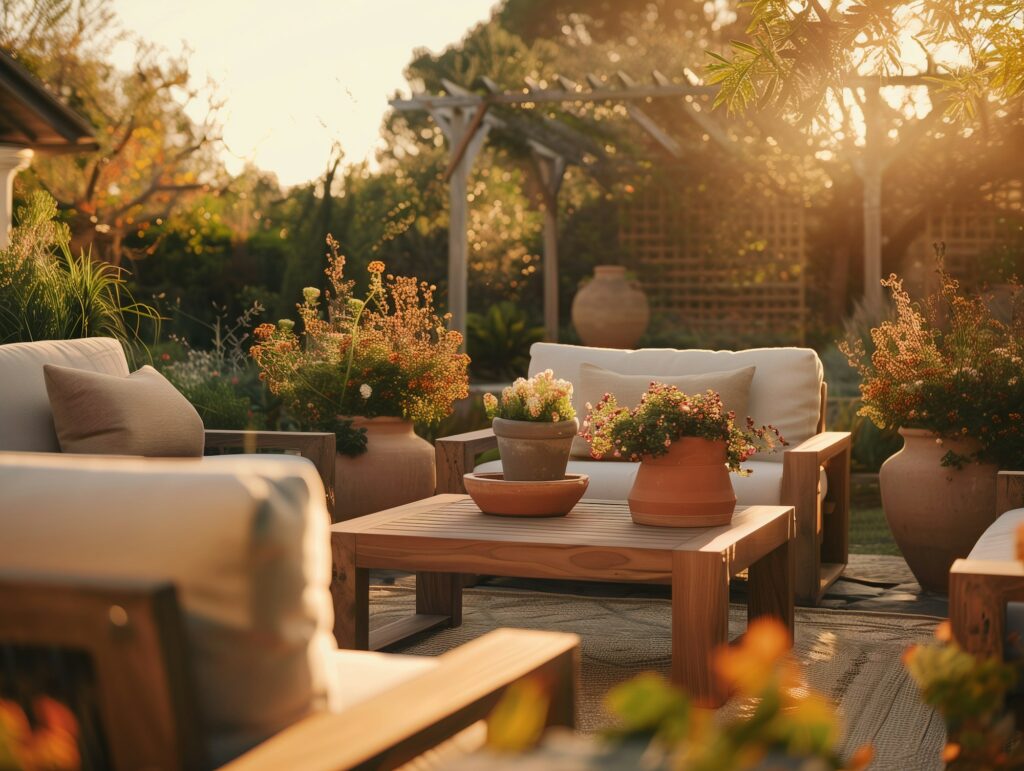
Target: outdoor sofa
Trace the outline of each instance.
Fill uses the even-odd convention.
[[[752,367],[747,411],[757,424],[774,424],[790,445],[775,454],[760,454],[744,465],[754,471],[749,477],[731,476],[739,505],[793,505],[797,520],[795,592],[798,601],[814,605],[845,568],[848,552],[849,508],[850,434],[825,430],[827,388],[820,359],[813,350],[802,348],[768,348],[734,351],[657,349],[617,350],[537,342],[531,349],[529,376],[550,368],[559,377],[575,384],[574,402],[581,424],[587,413],[580,390],[581,366],[591,365],[625,375],[643,375],[654,379],[690,375],[720,375]],[[491,429],[486,429],[436,440],[438,493],[464,492],[463,474],[473,471],[500,471],[500,460],[477,465],[477,456],[498,446]],[[582,473],[590,476],[586,498],[625,500],[639,464],[571,457],[567,473]]]
[[[500,629],[436,658],[339,650],[332,635],[331,562],[324,490],[311,465],[238,456],[216,465],[193,460],[131,459],[79,455],[0,453],[0,686],[15,684],[17,695],[29,703],[33,686],[75,709],[88,767],[190,769],[228,764],[231,769],[300,769],[394,768],[479,722],[509,685],[525,677],[542,677],[551,687],[550,724],[573,725],[577,637],[569,634]]]
[[[1009,652],[1019,657],[1024,639],[1024,529],[1024,471],[1001,471],[997,483],[997,518],[986,530],[966,558],[955,561],[950,572],[949,614],[955,639],[969,652],[982,656],[1005,656],[1008,641],[1015,650]]]
[[[128,376],[129,368],[122,344],[112,338],[85,338],[68,340],[50,340],[0,345],[0,451],[31,452],[60,452],[42,367],[48,364],[122,377]],[[303,457],[316,468],[326,490],[328,510],[334,511],[335,437],[331,433],[299,432],[205,430],[206,462],[219,462],[225,451],[242,451],[248,453],[271,449],[279,453],[294,452]]]

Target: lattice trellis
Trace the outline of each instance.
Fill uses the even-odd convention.
[[[804,342],[806,320],[806,226],[803,206],[783,198],[750,191],[713,196],[699,183],[681,189],[655,184],[645,186],[620,208],[620,245],[631,259],[655,309],[670,317],[683,331],[695,334],[712,345],[745,345],[754,342]]]
[[[931,244],[943,241],[946,245],[946,266],[956,276],[969,280],[985,274],[985,266],[978,264],[1001,246],[1013,244],[1024,246],[1024,233],[1021,229],[1024,218],[1024,182],[1014,181],[1005,183],[983,194],[979,200],[958,203],[941,210],[928,213],[923,236],[915,246],[915,251],[921,248],[930,250]],[[1017,254],[1017,270],[1024,268],[1024,254]]]

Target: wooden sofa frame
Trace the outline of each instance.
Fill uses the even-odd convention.
[[[315,466],[322,480],[327,496],[327,506],[333,523],[335,519],[335,473],[336,437],[333,433],[241,430],[205,430],[205,454],[219,454],[229,450],[239,450],[250,455],[260,450],[293,451],[310,460]]]
[[[850,501],[850,473],[851,439],[850,432],[826,432],[827,384],[822,383],[821,405],[816,435],[798,446],[784,450],[781,504],[794,506],[797,525],[795,549],[796,566],[794,587],[796,602],[816,605],[829,587],[842,573],[848,562]],[[498,447],[491,428],[438,439],[434,442],[437,477],[437,493],[465,493],[463,475],[472,471],[479,455]],[[827,477],[828,489],[824,501],[819,494],[819,473],[823,466]]]
[[[1008,602],[1024,602],[1024,562],[1019,560],[999,561],[960,559],[955,561],[950,571],[949,614],[954,638],[964,650],[976,655],[1004,657],[1006,642],[1006,611]],[[1024,506],[1024,471],[1000,471],[997,483],[997,515]]]
[[[196,696],[191,680],[183,624],[174,588],[165,582],[97,581],[0,573],[0,645],[68,648],[87,652],[94,668],[99,715],[113,769],[190,769],[206,767]],[[341,713],[317,713],[300,720],[225,766],[235,771],[370,769],[392,769],[413,759],[487,716],[508,685],[525,678],[540,677],[550,688],[549,725],[575,726],[575,686],[578,663],[578,639],[575,635],[501,628],[440,656],[438,667],[413,677]]]

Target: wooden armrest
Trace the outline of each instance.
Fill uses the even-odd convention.
[[[517,681],[534,675],[545,679],[552,685],[549,724],[574,725],[574,695],[579,638],[570,634],[501,628],[438,657],[438,667],[403,682],[340,713],[319,713],[301,720],[224,767],[233,771],[253,771],[261,769],[302,768],[306,771],[345,769],[390,769],[402,765],[488,715],[506,688]]]
[[[851,446],[851,432],[822,432],[810,438],[794,448],[784,450],[784,458],[800,456],[801,460],[812,455],[815,459],[815,466],[821,466],[832,458],[848,450]]]
[[[1024,471],[1000,471],[997,480],[997,503],[996,514],[1000,515],[1012,509],[1024,507]]]
[[[462,477],[473,470],[475,459],[480,454],[497,447],[497,441],[491,428],[480,430],[452,436],[439,438],[435,442],[435,456],[437,483],[435,492],[439,494],[444,493],[466,493]]]
[[[950,569],[949,613],[954,638],[967,652],[982,656],[1002,656],[1006,637],[1006,603],[1024,601],[1024,563],[1017,561],[994,561],[957,559]]]
[[[253,453],[260,449],[295,450],[315,465],[323,483],[327,499],[327,506],[333,522],[335,501],[335,471],[336,439],[335,434],[324,432],[254,431],[250,430],[205,430],[205,448],[213,450],[240,449],[245,453]]]

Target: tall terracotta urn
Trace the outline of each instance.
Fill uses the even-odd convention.
[[[338,453],[335,464],[336,520],[344,520],[379,511],[431,496],[435,490],[436,476],[434,450],[431,444],[414,433],[412,423],[401,418],[380,417],[376,418],[354,418],[353,427],[367,429],[367,451],[354,458]]]
[[[899,429],[904,441],[904,447],[884,463],[880,471],[881,497],[887,521],[897,543],[915,577],[924,589],[947,594],[949,569],[956,558],[966,557],[984,531],[996,518],[996,487],[998,467],[993,464],[971,462],[959,469],[942,465],[941,460],[949,451],[966,456],[979,450],[974,439],[941,440],[932,432],[920,429]]]
[[[633,522],[645,525],[680,527],[700,527],[728,525],[731,521],[736,503],[736,498],[726,464],[726,441],[689,437],[683,437],[674,441],[666,454],[656,457],[645,457],[640,464],[633,486],[627,498]]]
[[[645,294],[638,284],[627,279],[625,267],[620,266],[603,265],[595,267],[593,279],[585,284],[575,295],[571,310],[572,322],[583,344],[588,346],[627,349],[635,347],[647,328],[650,316],[649,305]]]

